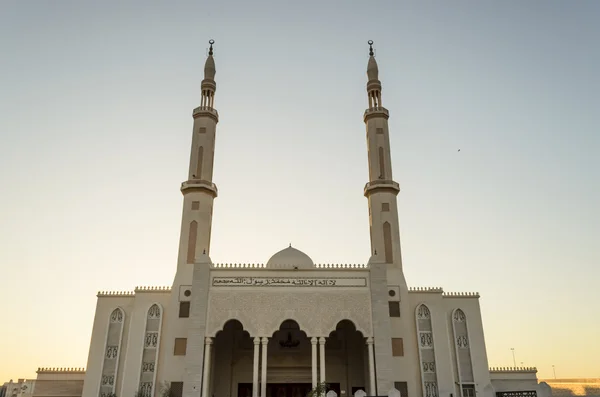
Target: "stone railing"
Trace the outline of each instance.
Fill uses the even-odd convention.
[[[389,112],[386,108],[382,107],[372,107],[367,109],[366,109],[364,113],[364,117],[365,117],[370,114],[375,113],[383,112],[385,115],[389,117]]]
[[[36,373],[85,373],[87,369],[83,368],[59,368],[41,367],[37,369]]]
[[[537,368],[535,367],[490,367],[488,372],[499,373],[508,373],[527,372],[537,372]]]
[[[196,107],[193,111],[193,117],[195,117],[203,113],[208,113],[217,118],[218,120],[218,114],[217,110],[212,107],[206,106],[198,106],[200,107]]]
[[[480,296],[478,292],[444,292],[443,297],[455,298],[458,297],[479,298]]]

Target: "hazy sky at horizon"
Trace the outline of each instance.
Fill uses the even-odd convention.
[[[215,39],[218,124],[214,179],[220,190],[214,209],[211,255],[214,262],[262,263],[290,242],[320,263],[365,263],[369,258],[368,211],[362,189],[367,179],[367,156],[362,115],[367,103],[365,89],[369,39],[374,40],[383,88],[383,105],[389,109],[394,178],[403,188],[398,197],[404,268],[409,286],[441,286],[447,291],[479,291],[490,366],[513,366],[510,348],[515,347],[517,365],[538,366],[540,378],[552,377],[552,364],[558,377],[599,377],[600,227],[600,46],[600,2],[533,1],[305,2],[141,2],[5,2],[0,13],[0,264],[2,268],[0,295],[0,381],[35,376],[36,367],[86,367],[97,290],[131,290],[137,285],[170,285],[175,271],[182,201],[179,185],[187,176],[193,110],[198,104],[208,38]]]

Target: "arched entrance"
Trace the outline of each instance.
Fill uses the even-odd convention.
[[[266,397],[304,397],[312,388],[311,342],[305,332],[301,330],[297,322],[293,320],[286,320],[280,326],[279,330],[275,332],[269,340],[267,354],[267,390]]]
[[[367,391],[368,375],[367,346],[366,348],[365,338],[361,332],[356,330],[354,323],[349,320],[342,320],[337,325],[335,330],[330,333],[325,344],[326,370],[325,380],[329,385],[329,389],[334,390],[338,396],[344,395],[349,396],[353,396],[356,391],[361,390]]]
[[[214,339],[214,353],[212,359],[212,386],[209,396],[222,397],[252,397],[253,355],[254,343],[248,332],[244,330],[243,326],[238,320],[230,320],[224,326],[222,330],[217,333]],[[238,384],[250,384],[250,389],[238,390]],[[241,390],[242,394],[238,394]]]

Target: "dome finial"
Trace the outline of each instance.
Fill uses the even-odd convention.
[[[210,46],[209,51],[209,55],[213,55],[213,45],[215,41],[212,39],[210,39],[209,42]]]
[[[373,46],[373,40],[369,40],[368,43],[370,47],[369,51],[369,55],[371,56],[375,56],[374,55],[372,44]]]

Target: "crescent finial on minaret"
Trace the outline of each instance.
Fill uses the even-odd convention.
[[[209,55],[213,55],[213,45],[215,41],[212,39],[210,39],[209,42],[210,46],[209,51]]]
[[[373,40],[369,40],[368,43],[370,48],[369,50],[369,54],[370,56],[374,56],[374,53],[372,45],[373,45]]]

